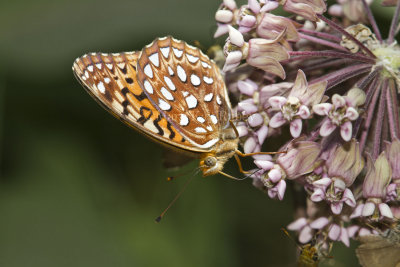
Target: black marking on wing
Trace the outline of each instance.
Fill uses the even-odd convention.
[[[170,132],[169,139],[171,139],[171,140],[175,137],[175,133],[172,128],[170,123],[168,121],[167,124],[167,128]]]
[[[142,107],[141,105],[140,110],[139,112],[141,116],[142,117],[138,118],[137,122],[143,125],[144,125],[144,123],[148,121],[152,115],[153,113],[151,109],[147,107],[143,106]],[[148,111],[150,112],[148,116],[146,117],[144,114],[144,110]]]
[[[135,98],[139,101],[141,101],[147,98],[146,94],[143,92],[142,91],[140,95],[133,94]]]
[[[159,125],[158,122],[161,121],[162,117],[162,116],[160,113],[158,117],[156,120],[153,121],[154,126],[157,128],[158,132],[159,130],[158,134],[162,136],[164,135],[164,131],[162,129]]]

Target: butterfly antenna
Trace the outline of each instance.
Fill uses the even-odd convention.
[[[155,220],[157,223],[160,222],[163,217],[169,209],[177,200],[182,194],[184,192],[188,185],[191,181],[195,175],[193,175],[189,177],[185,183],[182,188],[179,192],[164,210]]]
[[[166,179],[167,181],[171,181],[176,179],[176,178],[184,176],[190,173],[191,172],[193,172],[193,175],[195,175],[199,172],[197,171],[190,170],[186,171],[177,175],[172,176],[168,176]]]

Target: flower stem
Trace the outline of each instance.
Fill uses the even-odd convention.
[[[347,49],[340,45],[336,43],[325,40],[315,37],[300,33],[299,32],[299,36],[304,39],[311,41],[315,43],[330,47],[335,49],[344,51],[348,51]]]
[[[297,32],[302,32],[309,35],[312,35],[329,40],[340,43],[339,42],[341,41],[341,38],[337,36],[330,34],[327,33],[314,31],[301,28],[297,30],[299,31]]]
[[[393,43],[397,26],[398,21],[400,13],[400,1],[397,1],[397,4],[394,16],[392,18],[390,30],[389,29],[388,42],[387,40],[388,44],[389,44]]]
[[[352,59],[356,60],[373,64],[375,60],[360,54],[355,54],[347,53],[336,51],[290,51],[288,52],[290,56],[299,56],[320,57],[324,57],[343,58]]]
[[[386,91],[387,110],[391,136],[391,140],[393,141],[394,139],[398,138],[398,127],[399,123],[398,118],[399,118],[398,114],[397,98],[396,89],[392,81],[389,81],[388,87]]]
[[[357,87],[362,90],[364,90],[376,76],[381,70],[381,68],[376,68],[375,70],[370,73],[363,79],[357,84]]]
[[[381,87],[380,88],[381,82],[379,82],[376,87],[371,89],[374,93],[370,103],[367,106],[367,115],[363,128],[360,139],[360,151],[363,151],[364,149],[371,123],[372,123],[375,114],[374,113],[378,98],[380,93]]]
[[[327,86],[326,91],[340,83],[341,83],[353,77],[366,72],[369,72],[371,67],[369,64],[356,64],[358,65],[353,65],[325,75],[313,80],[308,83],[310,84],[317,83],[321,81],[328,81],[328,85]]]
[[[366,100],[364,106],[367,107],[368,107],[372,97],[376,91],[377,85],[379,83],[380,79],[375,76],[375,77],[368,87],[366,91]],[[360,116],[356,121],[353,128],[353,138],[355,138],[358,134],[359,131],[361,127],[361,125],[364,119],[363,116]],[[370,76],[369,74],[368,77]]]
[[[325,69],[330,67],[341,66],[351,63],[352,63],[350,60],[346,59],[337,59],[331,60],[333,59],[325,60],[318,62],[309,61],[311,63],[303,66],[299,66],[299,68],[303,70],[306,73],[310,71],[312,71],[316,69]],[[296,72],[297,74],[297,69]]]
[[[381,43],[382,41],[382,39],[380,31],[378,27],[375,19],[368,4],[367,4],[366,0],[362,0],[362,3],[367,14],[368,19],[372,26],[374,32],[377,38]]]
[[[367,53],[370,57],[375,58],[377,57],[369,50],[369,49],[353,36],[340,26],[322,15],[317,14],[317,17],[322,20],[324,21],[333,28],[340,32],[352,41],[358,45],[360,49]]]
[[[375,122],[376,120],[376,122],[373,145],[372,158],[375,160],[378,156],[381,148],[382,132],[383,124],[385,113],[385,109],[386,109],[385,105],[387,86],[388,82],[389,81],[385,80],[381,89],[381,92],[379,100],[378,113],[377,111]]]

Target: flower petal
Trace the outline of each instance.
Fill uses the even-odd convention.
[[[335,202],[331,203],[331,209],[332,213],[337,215],[341,213],[343,206],[343,202],[339,201],[341,202]]]
[[[386,203],[381,203],[377,206],[379,207],[380,214],[385,217],[392,219],[394,218],[390,208]]]
[[[300,119],[294,119],[290,124],[290,129],[291,135],[295,138],[299,137],[301,133],[302,129],[302,120]]]
[[[270,103],[271,107],[277,109],[281,109],[283,105],[287,102],[287,98],[280,96],[273,96],[269,98],[268,101]]]
[[[302,119],[307,119],[309,118],[311,114],[310,111],[307,106],[303,105],[301,105],[299,109],[298,114]]]
[[[243,81],[241,80],[237,82],[237,86],[241,93],[249,96],[253,96],[254,93],[257,89],[257,84],[256,84],[250,80],[247,80]]]
[[[325,191],[319,188],[317,188],[310,197],[310,199],[314,202],[319,202],[325,199]]]
[[[263,124],[264,120],[261,114],[257,113],[255,113],[248,117],[248,122],[251,127],[256,127],[262,124]]]
[[[348,142],[351,139],[352,135],[352,123],[350,121],[346,121],[345,123],[341,125],[340,130],[341,135],[343,139],[344,140]]]
[[[229,34],[230,42],[235,45],[239,47],[242,47],[244,44],[244,40],[243,36],[238,30],[233,27],[229,25],[228,27],[229,29]]]
[[[307,225],[307,221],[306,218],[302,217],[303,218],[300,218],[291,223],[287,226],[287,229],[293,231],[298,231]]]
[[[325,177],[323,178],[322,178],[313,182],[313,186],[316,187],[320,188],[325,189],[332,183],[332,179],[328,178],[329,177]]]
[[[274,164],[273,162],[265,160],[254,160],[255,165],[259,168],[260,168],[264,170],[269,170],[273,168]]]
[[[309,242],[312,239],[313,235],[313,230],[307,225],[300,231],[299,238],[299,242],[304,244]]]
[[[320,131],[320,135],[324,137],[328,136],[335,130],[337,126],[330,121],[331,120],[326,120],[321,126]]]
[[[285,180],[281,180],[277,185],[276,187],[277,187],[278,198],[279,200],[283,200],[286,188],[286,184]]]
[[[346,116],[349,120],[353,121],[357,119],[359,116],[359,112],[358,114],[357,110],[352,107],[348,107],[346,110],[345,118]]]
[[[328,236],[331,240],[336,241],[339,239],[341,231],[341,228],[336,224],[332,224],[329,230]]]
[[[286,123],[286,119],[284,118],[282,113],[280,112],[278,112],[272,117],[269,123],[269,126],[273,128],[277,128],[285,124]]]
[[[349,235],[346,228],[342,227],[341,228],[340,239],[348,248],[350,245]]]
[[[355,207],[356,205],[356,201],[352,192],[350,189],[346,188],[343,194],[342,200],[349,206],[351,207]]]
[[[336,107],[334,108],[339,108],[344,106],[346,103],[346,102],[345,98],[337,94],[334,94],[332,97],[332,104]]]
[[[366,202],[364,206],[362,212],[362,216],[367,217],[367,216],[371,216],[374,213],[375,209],[375,204],[371,202]]]
[[[217,22],[224,23],[229,23],[231,22],[233,18],[233,14],[232,11],[228,10],[218,10],[215,15],[215,19]]]
[[[319,230],[325,227],[329,222],[328,218],[324,217],[321,217],[317,219],[310,223],[310,226],[311,228]]]
[[[261,126],[259,130],[257,131],[257,135],[259,142],[259,143],[261,146],[264,142],[268,134],[268,127],[266,125],[262,125],[264,126]]]
[[[272,169],[268,172],[268,176],[270,180],[274,183],[276,183],[282,178],[282,174],[278,169],[274,168]]]
[[[333,105],[329,103],[320,103],[322,104],[317,104],[313,106],[313,112],[321,116],[327,116],[330,110],[332,109]]]
[[[361,204],[357,205],[357,206],[350,216],[350,219],[356,218],[361,216],[362,215],[362,211],[364,207],[364,204]]]

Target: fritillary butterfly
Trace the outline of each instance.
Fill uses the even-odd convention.
[[[198,49],[171,37],[157,38],[140,52],[112,53],[114,54],[96,53],[87,54],[75,60],[72,70],[78,79],[91,95],[111,113],[128,125],[161,144],[192,156],[200,158],[200,167],[204,176],[222,173],[223,165],[230,157],[244,154],[237,150],[239,139],[236,129],[230,121],[232,115],[230,102],[224,81],[216,64]]]

